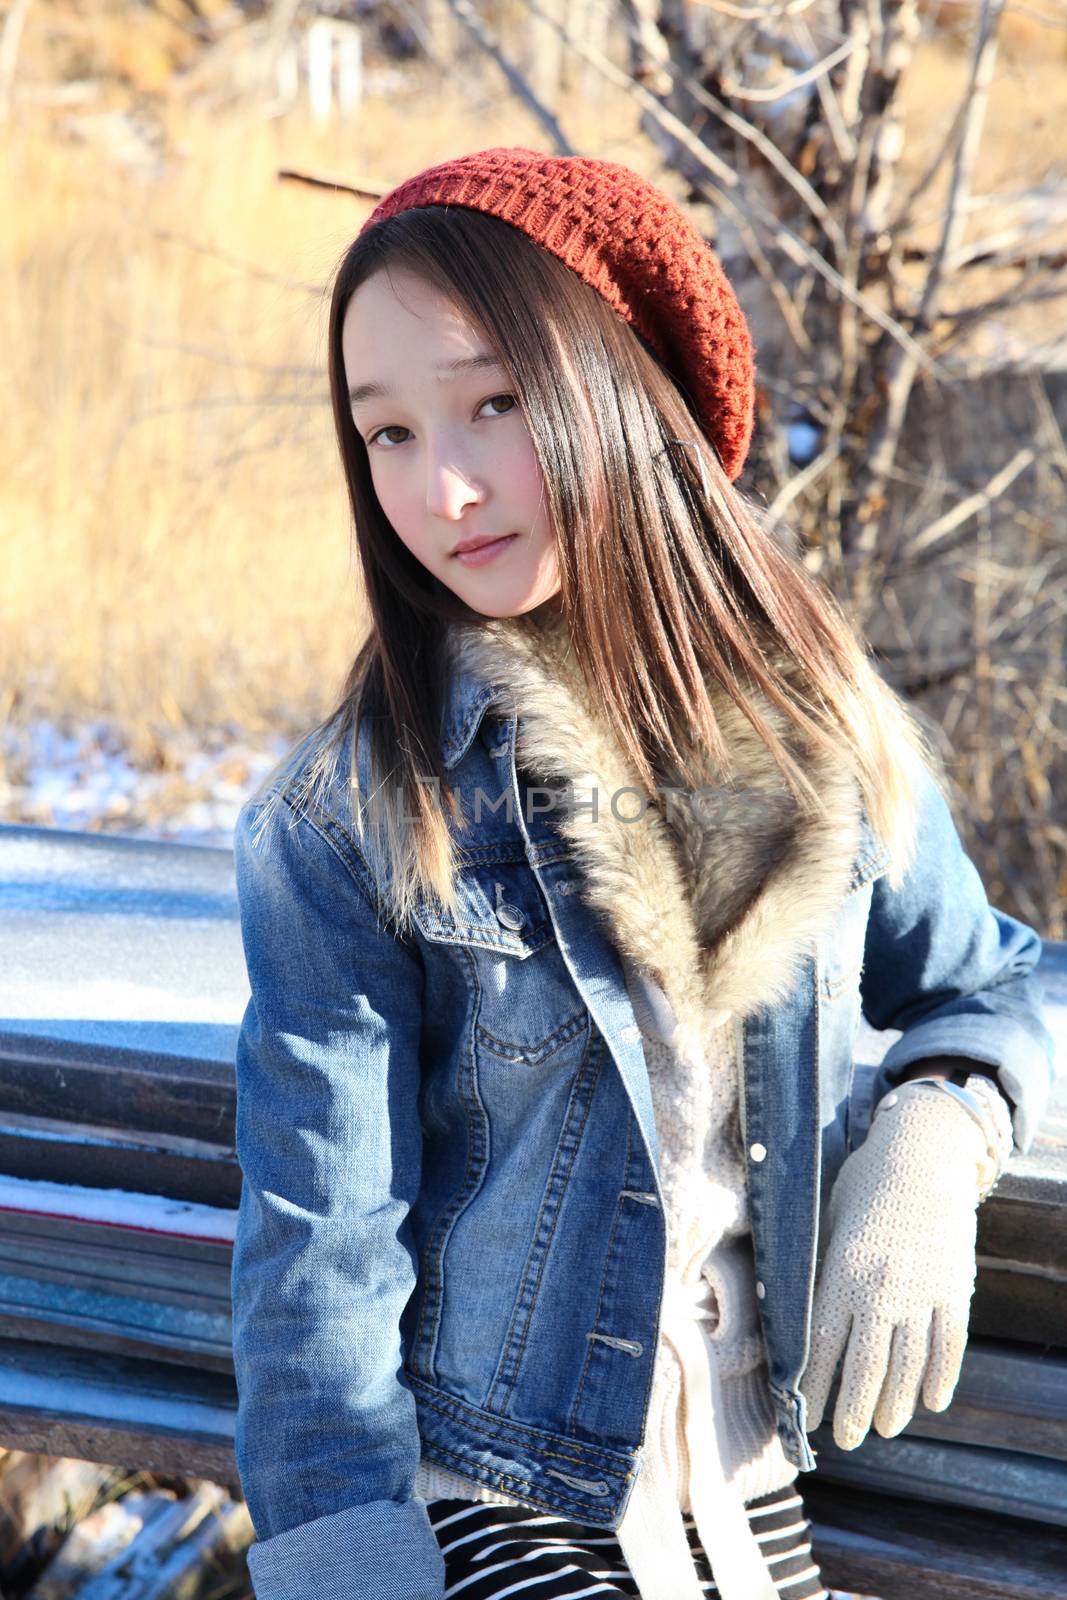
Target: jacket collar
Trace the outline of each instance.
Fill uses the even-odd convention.
[[[453,629],[447,637],[450,648],[451,666],[446,683],[441,720],[440,748],[443,764],[447,770],[453,769],[464,756],[474,739],[487,709],[506,689],[506,683],[494,683],[486,680],[485,672],[456,653],[454,648],[456,633]]]
[[[708,682],[715,713],[737,764],[734,781],[725,785],[706,762],[700,780],[708,786],[694,795],[675,772],[664,770],[661,781],[679,791],[671,807],[653,801],[636,820],[638,780],[599,708],[593,706],[562,620],[532,625],[523,617],[452,626],[448,639],[454,670],[447,696],[442,754],[447,766],[455,765],[469,746],[488,706],[502,696],[514,698],[517,764],[543,781],[561,780],[572,787],[574,806],[560,811],[556,825],[581,868],[581,897],[606,921],[619,951],[649,972],[660,985],[677,1020],[676,1047],[699,1050],[708,1025],[732,1014],[742,1017],[786,998],[799,979],[815,940],[829,932],[848,888],[862,838],[863,808],[858,783],[843,763],[818,750],[807,753],[807,768],[825,805],[822,816],[800,810],[763,742],[717,683]],[[791,736],[782,712],[763,700],[759,708],[781,737]],[[589,803],[595,788],[599,805],[595,818]]]
[[[454,691],[449,693],[442,724],[441,748],[443,764],[449,770],[453,769],[464,756],[477,733],[485,712],[497,696],[494,685],[481,683],[468,674],[464,674]]]

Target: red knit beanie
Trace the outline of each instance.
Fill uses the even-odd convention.
[[[456,205],[492,214],[518,228],[569,266],[642,334],[686,396],[731,481],[739,475],[749,448],[754,418],[754,350],[747,323],[719,260],[687,217],[666,194],[625,165],[584,157],[559,157],[523,147],[494,147],[433,166],[407,179],[381,199],[359,232],[404,210],[438,204]]]

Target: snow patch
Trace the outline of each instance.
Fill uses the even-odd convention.
[[[110,1225],[206,1241],[234,1242],[238,1210],[121,1189],[103,1189],[0,1175],[0,1209]]]

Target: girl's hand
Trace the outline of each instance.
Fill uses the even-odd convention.
[[[981,1128],[951,1097],[918,1085],[902,1084],[875,1115],[865,1142],[848,1155],[835,1180],[828,1209],[828,1244],[815,1294],[809,1359],[801,1385],[807,1404],[809,1432],[820,1424],[839,1356],[846,1354],[834,1416],[833,1439],[841,1449],[856,1449],[873,1425],[884,1438],[899,1434],[914,1414],[920,1390],[929,1410],[944,1411],[954,1394],[967,1341],[969,1309],[976,1276],[976,1238],[980,1172],[987,1152]]]

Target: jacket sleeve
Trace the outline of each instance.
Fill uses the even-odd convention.
[[[329,818],[313,821],[282,803],[255,843],[251,828],[264,802],[248,801],[234,831],[235,874],[250,994],[236,1044],[236,1143],[242,1186],[232,1263],[233,1349],[238,1398],[235,1450],[256,1539],[247,1558],[257,1600],[438,1600],[444,1593],[444,1563],[423,1500],[412,1497],[420,1446],[413,1393],[403,1379],[400,1316],[416,1284],[417,1264],[408,1217],[420,1184],[421,1138],[418,1104],[422,969],[414,954],[377,924],[372,879],[353,839]]]
[[[1015,1146],[1025,1154],[1042,1119],[1056,1074],[1053,1040],[1042,1019],[1043,986],[1033,974],[1043,947],[1035,930],[990,905],[977,869],[965,852],[946,802],[930,772],[920,769],[918,839],[916,854],[898,890],[891,888],[885,875],[874,883],[860,987],[864,1015],[873,1028],[902,1030],[881,1062],[873,1083],[873,1103],[898,1083],[905,1067],[931,1056],[963,1057],[995,1068],[997,1082],[1011,1103]]]

